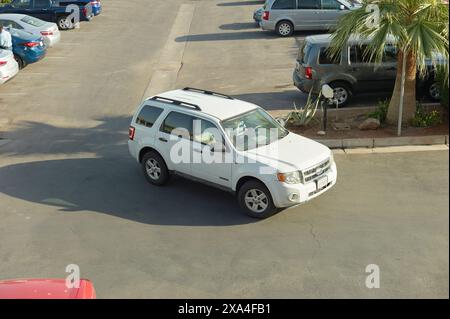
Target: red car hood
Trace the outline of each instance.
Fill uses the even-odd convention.
[[[65,279],[17,279],[13,280],[0,281],[0,299],[95,299],[96,297],[95,290],[92,283],[86,279],[80,279],[80,288],[67,288],[66,285]]]

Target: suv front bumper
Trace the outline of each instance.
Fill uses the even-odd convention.
[[[318,189],[315,180],[306,184],[289,184],[278,182],[272,183],[269,188],[275,206],[281,208],[298,205],[306,202],[324,193],[330,189],[336,184],[337,178],[337,170],[336,165],[334,162],[327,172],[320,176],[321,178],[327,175],[328,181],[325,187]]]

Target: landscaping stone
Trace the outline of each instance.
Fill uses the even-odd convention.
[[[360,130],[375,130],[379,128],[380,126],[380,122],[378,119],[372,118],[368,118],[364,121],[358,126]]]

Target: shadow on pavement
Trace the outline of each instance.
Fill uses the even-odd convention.
[[[255,29],[259,29],[259,25],[254,22],[243,22],[241,23],[237,23],[223,24],[219,26],[220,29],[225,30],[238,30]]]
[[[238,6],[257,5],[263,5],[265,1],[263,0],[251,0],[247,1],[242,1],[232,2],[218,3],[217,6],[230,7],[234,6]]]
[[[44,160],[7,165],[0,168],[0,192],[9,196],[27,201],[57,207],[61,213],[71,213],[91,211],[110,215],[146,224],[204,226],[222,226],[251,223],[257,221],[248,217],[241,212],[232,194],[175,176],[165,187],[158,187],[148,184],[141,173],[139,165],[129,156],[127,146],[127,135],[123,128],[128,128],[129,118],[105,118],[100,125],[87,129],[63,128],[35,123],[29,123],[11,134],[14,141],[2,147],[1,151],[7,156],[59,154],[74,155],[68,159]],[[92,152],[96,154],[85,159],[75,155],[82,152]],[[16,140],[19,136],[27,141],[27,145],[36,144],[29,149]]]
[[[261,39],[273,39],[278,37],[274,34],[276,33],[262,31],[262,30],[256,31],[237,32],[227,33],[219,33],[199,34],[182,36],[175,39],[176,42],[183,42],[188,41],[192,42],[211,41],[221,41],[238,40]]]

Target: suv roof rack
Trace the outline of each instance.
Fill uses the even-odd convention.
[[[168,98],[165,97],[155,96],[150,99],[150,100],[159,101],[165,103],[174,105],[178,106],[192,109],[192,108],[196,110],[201,111],[201,109],[198,105],[185,102]]]
[[[228,95],[216,92],[200,89],[190,87],[186,87],[182,89],[185,91],[190,91],[204,94],[209,95],[211,95],[228,99],[233,100],[234,98]]]

